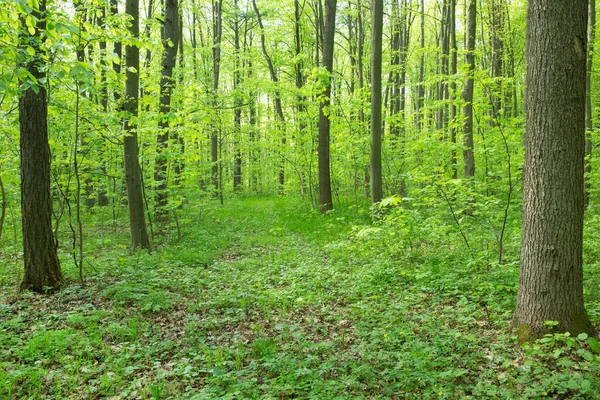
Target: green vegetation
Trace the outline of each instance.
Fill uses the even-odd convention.
[[[61,256],[69,285],[56,295],[16,294],[20,259],[14,243],[0,249],[0,282],[4,296],[0,305],[0,398],[39,398],[268,399],[403,398],[426,399],[539,398],[594,399],[600,391],[600,346],[593,338],[557,333],[520,348],[509,328],[518,281],[518,221],[510,221],[504,263],[497,264],[493,234],[474,209],[462,217],[462,229],[473,250],[468,250],[452,216],[441,200],[439,205],[388,199],[377,223],[371,223],[369,208],[345,203],[323,217],[299,198],[240,197],[224,203],[190,201],[180,217],[181,237],[162,235],[154,253],[126,254],[127,232],[124,219],[115,225],[107,215],[91,214],[85,252],[94,255],[86,266],[86,287],[76,284],[78,272],[66,253]],[[585,305],[593,322],[600,319],[599,219],[593,212],[586,225]],[[489,237],[489,247],[481,238]]]

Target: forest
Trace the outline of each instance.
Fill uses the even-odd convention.
[[[594,0],[0,0],[0,399],[600,399],[600,197],[598,49]]]

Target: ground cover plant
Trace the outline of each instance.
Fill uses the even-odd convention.
[[[126,242],[126,231],[109,219],[89,233],[90,254],[96,254],[87,268],[86,285],[79,286],[75,267],[64,265],[69,284],[55,296],[15,292],[15,255],[10,246],[1,250],[0,281],[3,287],[0,308],[0,398],[224,399],[355,398],[384,399],[533,398],[594,399],[600,391],[599,345],[586,335],[552,334],[522,347],[517,344],[509,325],[514,306],[518,276],[516,246],[508,246],[506,263],[498,264],[490,252],[469,253],[449,215],[417,212],[419,204],[388,207],[374,224],[368,209],[346,204],[323,216],[299,199],[272,197],[241,197],[225,202],[193,202],[180,221],[181,237],[164,237],[152,254],[137,252],[128,256],[121,243]],[[586,229],[586,306],[593,322],[600,318],[600,300],[597,244],[598,218],[588,218]]]

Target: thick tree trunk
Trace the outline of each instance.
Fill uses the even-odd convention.
[[[371,197],[372,205],[380,202],[382,198],[382,172],[381,149],[382,119],[382,46],[383,22],[383,0],[374,0],[372,3],[372,18],[371,71],[371,120],[370,153],[370,175]]]
[[[323,213],[333,209],[331,186],[330,163],[330,126],[329,111],[331,91],[331,80],[328,81],[323,96],[324,100],[319,104],[319,130],[318,153],[319,189],[319,201],[320,211]],[[325,0],[325,16],[323,48],[323,66],[332,78],[336,8],[337,0]]]
[[[21,200],[24,268],[25,273],[21,285],[21,290],[31,290],[42,293],[46,290],[59,288],[62,282],[62,274],[52,228],[52,203],[50,189],[50,149],[48,139],[48,109],[45,86],[39,84],[37,87],[24,90],[19,99],[20,146],[21,160]],[[38,9],[31,13],[37,21],[34,35],[28,34],[24,29],[19,38],[20,45],[26,55],[25,48],[32,47],[36,54],[25,60],[23,66],[38,82],[46,76],[43,68],[42,42],[46,25],[46,0],[40,0]]]
[[[475,173],[474,146],[473,135],[473,109],[474,75],[474,56],[476,29],[476,0],[470,0],[468,8],[467,27],[467,46],[465,58],[465,62],[467,66],[467,75],[463,95],[463,100],[465,104],[463,108],[463,114],[464,122],[463,126],[464,146],[463,154],[464,166],[464,177],[473,177]]]
[[[588,47],[587,51],[586,82],[586,97],[585,120],[586,133],[585,152],[586,159],[585,164],[585,189],[584,193],[585,197],[585,202],[586,208],[589,203],[590,186],[589,181],[589,176],[591,173],[592,168],[590,160],[592,151],[592,146],[591,133],[593,129],[591,93],[591,89],[593,66],[593,59],[595,35],[595,30],[596,18],[595,14],[596,10],[595,4],[595,0],[589,0],[587,38]]]
[[[167,212],[166,208],[168,200],[167,187],[167,169],[168,161],[165,154],[169,144],[169,115],[171,112],[171,99],[174,85],[173,72],[176,63],[178,47],[178,25],[179,21],[178,4],[178,0],[166,0],[162,33],[163,52],[161,64],[160,99],[160,107],[159,132],[157,138],[156,156],[154,176],[156,192],[156,214],[158,219],[164,218]]]
[[[530,0],[528,6],[527,41],[527,61],[526,120],[521,264],[516,309],[513,321],[520,342],[534,340],[548,331],[544,321],[558,321],[557,330],[563,332],[568,331],[575,335],[584,332],[592,335],[593,329],[584,307],[583,296],[582,250],[584,195],[583,191],[585,124],[586,29],[588,4],[587,0]]]
[[[139,247],[150,250],[150,246],[144,213],[144,207],[141,174],[138,156],[139,152],[137,137],[137,127],[131,121],[136,119],[138,113],[139,91],[139,48],[134,45],[126,45],[126,78],[125,99],[123,103],[123,108],[127,115],[123,123],[126,134],[123,139],[124,143],[124,162],[130,226],[131,249],[134,250]],[[138,0],[126,0],[126,13],[131,16],[131,23],[129,27],[130,34],[134,37],[139,37],[139,5]]]

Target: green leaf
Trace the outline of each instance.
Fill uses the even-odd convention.
[[[26,50],[27,52],[30,56],[34,56],[35,54],[35,49],[30,46],[28,46]]]
[[[578,340],[582,340],[582,341],[587,339],[588,338],[588,334],[586,333],[580,333],[577,337]]]
[[[588,337],[587,340],[587,342],[591,349],[595,352],[599,354],[600,354],[600,344],[596,339],[592,337]]]

